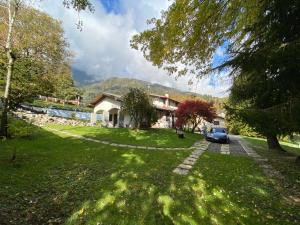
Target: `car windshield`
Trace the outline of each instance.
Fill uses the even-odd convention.
[[[226,133],[226,130],[223,128],[213,128],[212,131],[212,133]]]

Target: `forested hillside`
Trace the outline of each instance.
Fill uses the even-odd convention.
[[[140,80],[127,78],[113,78],[102,81],[99,81],[93,84],[86,85],[79,87],[83,93],[83,98],[85,103],[89,102],[98,94],[102,92],[107,92],[122,95],[128,92],[129,88],[137,87],[138,88],[142,88],[155,94],[162,95],[168,93],[171,97],[181,101],[192,98],[198,98],[203,99],[209,101],[214,101],[217,106],[226,100],[226,98],[213,97],[209,95],[201,95],[196,93],[188,92],[181,91],[177,89],[164,86],[159,84],[155,84],[148,82]]]

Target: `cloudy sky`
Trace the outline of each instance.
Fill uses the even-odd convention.
[[[129,43],[132,35],[147,29],[146,19],[160,16],[160,12],[166,9],[171,2],[167,0],[92,0],[95,9],[95,13],[81,12],[79,17],[83,22],[82,32],[75,27],[78,20],[78,13],[73,10],[62,7],[62,0],[44,0],[38,3],[38,8],[48,13],[53,17],[61,20],[65,31],[65,36],[71,45],[71,49],[76,55],[74,61],[73,68],[83,71],[89,75],[91,80],[98,80],[113,77],[124,77],[135,78],[189,91],[217,96],[224,96],[228,95],[228,89],[230,85],[229,79],[224,76],[221,78],[217,75],[200,81],[193,79],[193,85],[187,85],[191,77],[185,77],[177,79],[169,75],[164,71],[153,66],[143,58],[141,52],[131,49]],[[216,53],[215,60],[223,56],[223,51],[221,47]]]

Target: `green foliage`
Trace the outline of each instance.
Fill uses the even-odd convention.
[[[8,129],[9,137],[14,138],[31,138],[36,133],[38,128],[22,120],[17,119],[11,119],[9,125],[8,124]]]
[[[129,115],[133,126],[135,128],[148,128],[157,121],[157,119],[156,112],[154,107],[150,101],[149,97],[146,93],[146,92],[141,89],[135,88],[131,88],[128,93],[123,96],[122,99],[121,111]]]
[[[68,49],[69,45],[63,36],[63,30],[60,21],[54,19],[47,14],[29,7],[20,10],[14,30],[14,48],[13,50],[15,59],[10,91],[9,96],[9,105],[12,108],[25,101],[30,102],[39,95],[52,96],[56,94],[61,97],[68,99],[76,95],[77,90],[75,90],[69,66],[71,53]],[[6,56],[4,50],[0,50],[0,87],[4,89],[6,77]],[[0,26],[0,29],[5,35],[7,31],[5,26]],[[0,10],[0,16],[5,17],[5,12]],[[0,39],[0,42],[4,45],[6,39]]]
[[[249,125],[241,120],[237,117],[232,114],[230,114],[228,113],[225,118],[225,125],[229,132],[233,134],[246,136],[255,137],[260,137],[263,136],[254,130],[256,129],[249,126]]]
[[[89,9],[88,10],[93,12],[94,10],[94,8],[90,0],[63,0],[63,4],[68,8],[72,7],[73,8],[78,11],[85,10]]]
[[[146,59],[150,61],[155,65],[166,69],[170,74],[174,74],[178,76],[189,74],[194,74],[197,76],[202,76],[211,72],[211,59],[217,48],[226,41],[230,41],[237,49],[245,39],[247,42],[248,27],[254,25],[259,15],[263,1],[257,0],[236,0],[206,1],[184,0],[175,0],[167,10],[163,12],[160,19],[151,19],[149,22],[152,26],[147,30],[133,37],[131,45],[134,49],[138,49],[142,51]]]
[[[146,58],[155,65],[166,68],[171,74],[182,75],[192,73],[203,75],[211,72],[211,59],[217,48],[226,42],[226,57],[223,63],[216,68],[220,71],[229,69],[235,81],[231,90],[230,102],[231,108],[230,112],[262,134],[273,139],[279,134],[284,135],[300,130],[300,93],[298,85],[300,81],[300,35],[299,22],[300,6],[297,0],[288,1],[282,0],[248,0],[210,1],[176,0],[171,5],[167,11],[163,12],[161,19],[153,19],[149,22],[154,26],[132,38],[132,47],[141,50]]]

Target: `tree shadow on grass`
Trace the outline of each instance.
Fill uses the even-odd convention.
[[[223,171],[225,178],[222,180],[219,173],[222,171],[224,164],[219,166],[220,168],[213,166],[216,160],[215,156],[205,155],[204,166],[195,169],[189,176],[183,177],[172,174],[170,170],[162,171],[161,169],[140,173],[126,167],[127,173],[117,172],[112,175],[110,181],[114,185],[109,189],[105,189],[100,193],[100,197],[87,200],[67,219],[67,224],[188,224],[271,224],[298,223],[300,218],[295,208],[288,209],[280,203],[280,196],[276,192],[271,183],[251,161],[247,163],[239,158],[236,159],[235,164],[241,167],[236,169],[232,165]],[[138,156],[138,162],[145,162],[142,156]],[[219,163],[222,158],[217,160]],[[202,169],[200,173],[198,169]],[[235,174],[230,170],[234,170]]]
[[[60,136],[44,131],[38,139],[29,141],[17,141],[13,143],[19,146],[19,152],[20,168],[13,168],[8,164],[1,164],[0,218],[1,224],[131,224],[239,224],[291,224],[299,219],[294,208],[288,208],[280,203],[280,196],[253,162],[245,157],[232,157],[209,153],[203,154],[188,176],[175,175],[172,171],[191,152],[175,151],[156,151],[120,149],[114,147],[68,137]],[[0,156],[2,162],[7,150],[3,150]]]

